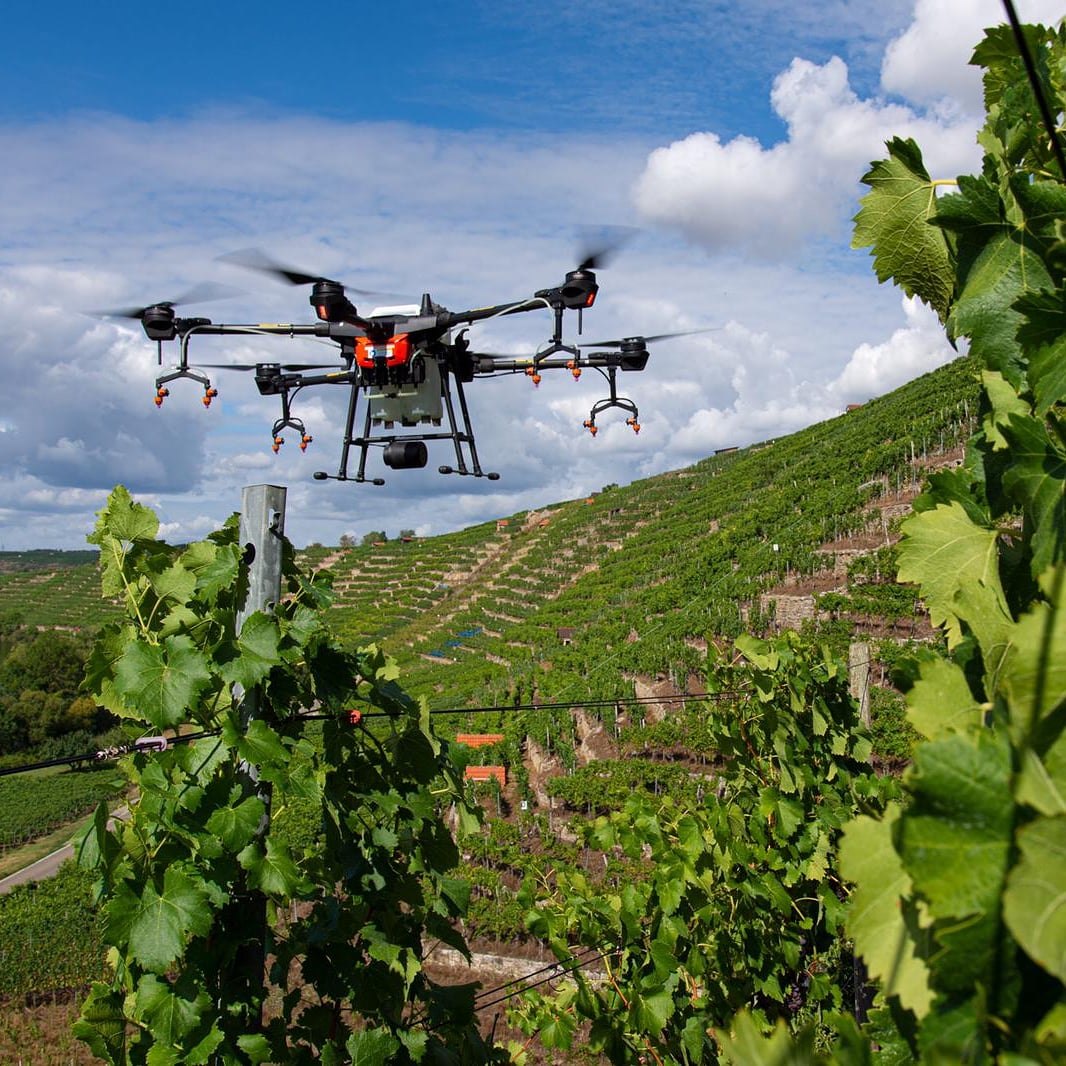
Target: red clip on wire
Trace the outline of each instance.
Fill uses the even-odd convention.
[[[349,711],[349,721],[352,726],[357,726],[360,724],[362,717],[362,712],[358,710],[354,709]]]

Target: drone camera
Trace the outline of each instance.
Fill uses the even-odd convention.
[[[428,451],[423,440],[396,440],[386,445],[383,458],[385,464],[392,469],[415,469],[425,467],[428,459]]]

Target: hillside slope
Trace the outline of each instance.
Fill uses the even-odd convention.
[[[339,634],[354,641],[377,639],[402,662],[404,683],[439,707],[615,697],[626,693],[620,678],[659,677],[683,687],[689,672],[699,667],[705,642],[820,614],[885,635],[923,636],[913,594],[891,582],[893,533],[926,471],[957,462],[977,408],[974,368],[962,358],[856,410],[778,440],[702,461],[691,467],[441,537],[355,548],[333,560],[338,600],[333,614]]]
[[[307,549],[308,564],[328,563],[336,575],[337,602],[330,616],[340,637],[354,642],[379,641],[402,661],[405,683],[440,706],[619,695],[620,676],[650,675],[682,681],[699,663],[706,640],[811,618],[828,593],[822,612],[874,627],[907,611],[908,599],[890,592],[871,599],[870,592],[890,584],[892,531],[926,469],[955,461],[977,406],[974,368],[963,358],[856,410],[778,440],[710,458],[680,470],[441,536],[341,550]],[[44,554],[35,568],[0,574],[0,615],[15,614],[33,625],[92,627],[114,612],[99,599],[94,564],[60,568]],[[861,562],[876,547],[873,566]]]

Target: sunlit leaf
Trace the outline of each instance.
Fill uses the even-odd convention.
[[[897,997],[903,1005],[921,1018],[929,1011],[933,999],[921,943],[924,937],[914,920],[907,921],[903,904],[911,893],[911,881],[893,844],[893,828],[900,812],[898,807],[891,807],[881,821],[865,816],[857,817],[845,828],[840,847],[840,868],[844,877],[855,883],[848,910],[847,929],[872,978],[879,981],[884,995]]]
[[[187,635],[166,637],[162,644],[130,643],[115,668],[115,690],[122,698],[129,714],[136,713],[161,730],[188,721],[200,693],[210,684],[211,675],[206,658]]]
[[[259,828],[264,812],[264,805],[261,799],[251,795],[236,806],[226,806],[218,809],[207,819],[206,828],[209,832],[218,836],[228,851],[232,853],[239,852],[250,842]]]
[[[852,248],[871,247],[878,281],[893,280],[909,296],[917,296],[934,308],[943,321],[947,316],[954,285],[954,268],[950,242],[943,231],[929,222],[938,213],[935,188],[925,167],[917,144],[911,139],[894,138],[887,142],[888,158],[874,163],[861,180],[872,189],[862,200],[862,207],[854,220]]]
[[[303,879],[286,846],[269,836],[266,840],[265,852],[257,843],[249,844],[238,856],[240,863],[248,872],[249,887],[259,890],[269,895],[286,897],[294,894],[303,883]]]
[[[351,1066],[385,1066],[394,1061],[394,1057],[401,1047],[400,1041],[387,1030],[379,1028],[372,1028],[353,1033],[348,1039],[346,1049],[350,1058]]]
[[[908,720],[928,740],[953,731],[965,731],[980,724],[983,710],[974,699],[964,673],[955,663],[945,659],[925,660],[920,665],[919,678],[907,694]]]
[[[276,622],[270,617],[261,612],[255,612],[245,621],[237,638],[234,658],[223,667],[222,675],[230,684],[240,684],[248,691],[265,679],[279,660],[278,647],[279,636]]]
[[[963,586],[982,584],[1005,617],[1009,617],[999,581],[996,531],[976,524],[964,508],[955,502],[910,516],[903,526],[903,539],[899,548],[898,580],[920,584],[933,624],[945,626],[950,646],[957,644],[961,636],[956,595]]]
[[[181,955],[190,936],[206,934],[212,923],[212,914],[205,891],[179,868],[171,867],[165,871],[162,895],[150,883],[145,886],[129,925],[129,952],[146,968],[161,972]]]

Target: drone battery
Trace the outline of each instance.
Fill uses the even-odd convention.
[[[443,414],[443,406],[441,378],[436,360],[432,358],[412,360],[412,370],[416,364],[419,368],[421,380],[371,387],[368,391],[371,419],[374,424],[413,426],[421,424],[440,424]]]
[[[424,468],[427,462],[428,452],[425,443],[420,440],[398,440],[391,442],[385,446],[383,459],[385,464],[392,469],[407,469]]]

